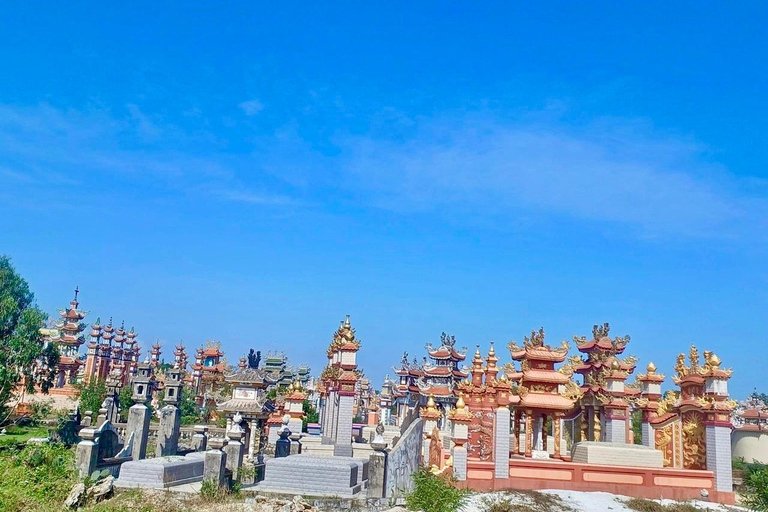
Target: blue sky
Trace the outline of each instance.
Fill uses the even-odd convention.
[[[441,330],[456,335],[459,345],[505,344],[543,325],[551,342],[589,334],[594,323],[610,322],[616,334],[631,334],[629,351],[670,374],[675,355],[693,344],[716,351],[736,371],[730,387],[741,398],[754,388],[768,390],[764,372],[768,319],[768,172],[768,74],[765,3],[625,4],[612,2],[523,4],[349,2],[315,3],[136,3],[128,5],[2,5],[0,18],[0,252],[9,254],[49,313],[64,305],[79,284],[83,306],[93,315],[134,324],[144,347],[161,338],[168,349],[181,338],[191,349],[210,339],[220,340],[231,362],[249,349],[286,350],[294,363],[307,362],[318,372],[325,363],[324,350],[339,320],[349,313],[364,345],[358,359],[368,375],[379,381],[405,350],[420,357],[426,342],[438,343]]]

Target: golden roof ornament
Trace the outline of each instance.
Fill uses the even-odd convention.
[[[653,375],[655,374],[657,369],[656,365],[652,362],[649,362],[646,369],[648,375]]]
[[[490,347],[488,355],[490,357],[495,356],[494,342],[492,340],[490,343]]]
[[[697,373],[699,366],[699,353],[697,348],[695,345],[691,345],[689,354],[690,366],[690,373]]]
[[[616,358],[615,357],[611,363],[611,369],[614,371],[620,371],[621,369],[621,365],[618,359]]]
[[[463,396],[463,394],[460,394],[457,401],[455,405],[455,408],[461,410],[465,409],[466,405]]]

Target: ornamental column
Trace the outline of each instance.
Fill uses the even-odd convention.
[[[152,373],[152,366],[147,362],[139,364],[138,375],[133,379],[132,386],[132,399],[138,402],[129,409],[128,420],[126,431],[126,444],[132,442],[132,448],[131,455],[133,460],[138,460],[146,458],[146,449],[147,447],[151,410],[145,405],[151,401],[154,384],[154,379]]]
[[[467,443],[469,434],[468,426],[472,420],[472,414],[466,406],[462,395],[460,395],[454,408],[448,413],[452,423],[452,438],[454,445],[452,449],[453,467],[453,474],[457,481],[466,481],[467,477],[467,450],[464,445]]]
[[[495,381],[496,393],[495,427],[494,430],[494,477],[507,479],[509,476],[510,442],[510,423],[511,418],[509,406],[511,398],[511,386],[505,374],[502,373],[501,380]]]
[[[641,411],[641,442],[643,446],[655,448],[655,443],[653,429],[650,422],[655,416],[660,401],[662,397],[661,385],[665,378],[664,374],[657,374],[655,364],[651,361],[646,368],[646,373],[638,375],[638,380],[641,384],[641,397],[638,401],[638,405]]]
[[[605,417],[605,441],[611,443],[627,443],[627,436],[628,404],[624,399],[625,391],[624,384],[627,374],[622,370],[621,365],[618,359],[614,358],[611,364],[611,370],[606,379],[606,386],[608,391],[611,395],[611,402],[604,405]]]
[[[715,488],[718,492],[733,492],[731,441],[731,428],[730,415],[735,403],[729,399],[727,383],[732,374],[732,370],[724,370],[720,368],[721,362],[718,356],[708,350],[704,352],[705,365],[700,371],[701,376],[705,378],[704,396],[701,402],[705,413],[706,465],[708,470],[714,472]]]
[[[178,406],[181,400],[182,386],[182,370],[178,367],[174,367],[168,371],[166,375],[165,392],[164,401],[166,405],[160,409],[160,422],[157,437],[156,456],[163,456],[175,455],[178,450],[178,442],[180,434],[181,416],[181,411]]]
[[[561,414],[556,414],[552,416],[553,426],[554,448],[554,459],[562,459],[561,450],[561,428],[562,418]]]
[[[533,446],[533,412],[530,410],[525,410],[525,451],[524,455],[529,458],[532,456]]]

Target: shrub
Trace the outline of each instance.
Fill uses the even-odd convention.
[[[742,490],[742,503],[752,510],[763,512],[768,512],[768,469],[763,468],[749,473],[746,478]]]
[[[230,495],[230,490],[224,486],[219,486],[214,480],[203,480],[200,491],[200,495],[203,501],[210,502],[217,502],[221,501]]]
[[[452,484],[455,480],[447,476],[437,476],[431,473],[426,469],[422,469],[413,474],[414,489],[406,497],[406,505],[411,510],[420,510],[424,512],[456,512],[462,508],[469,494],[466,490],[457,488]]]

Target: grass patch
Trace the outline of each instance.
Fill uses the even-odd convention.
[[[64,500],[77,479],[74,464],[74,451],[58,444],[28,445],[19,450],[7,450],[0,452],[0,510],[7,512],[23,512],[61,510]]]
[[[406,505],[409,510],[420,510],[424,512],[456,512],[462,508],[469,494],[466,490],[456,488],[453,484],[456,480],[446,475],[440,476],[434,475],[425,469],[421,470],[413,474],[414,489],[406,495]]]

